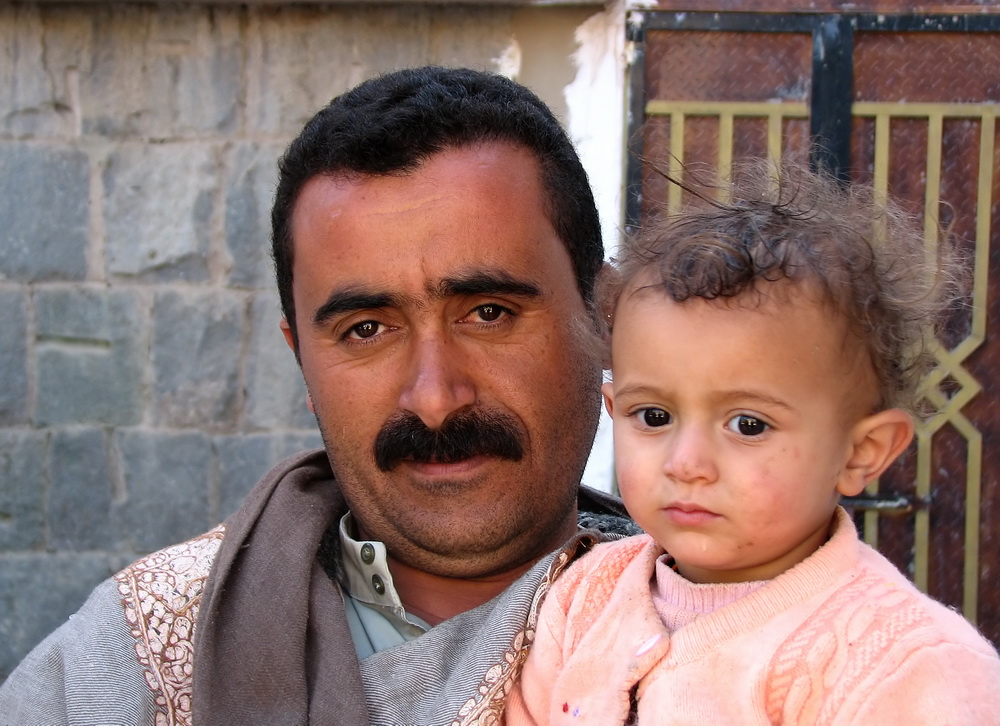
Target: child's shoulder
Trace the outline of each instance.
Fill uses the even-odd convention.
[[[609,591],[630,567],[634,569],[645,570],[647,566],[651,569],[655,560],[664,552],[651,536],[642,534],[597,544],[573,563],[558,579],[556,587],[562,598],[574,597],[582,588],[595,595],[597,591]]]
[[[854,591],[858,600],[857,617],[871,616],[873,626],[877,624],[879,630],[892,631],[892,641],[905,641],[926,646],[948,643],[995,656],[997,651],[962,614],[922,592],[885,557],[867,545],[862,544],[861,565],[862,576],[846,588]]]
[[[619,574],[638,558],[643,558],[653,561],[658,557],[663,554],[663,550],[649,534],[639,534],[597,544],[588,552],[581,557],[573,566],[595,572]]]

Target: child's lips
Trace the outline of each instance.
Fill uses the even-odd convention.
[[[685,502],[672,502],[662,509],[668,518],[677,525],[689,527],[703,525],[719,517],[720,515],[698,504]]]

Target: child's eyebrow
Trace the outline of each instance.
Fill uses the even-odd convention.
[[[793,410],[793,406],[783,400],[762,392],[750,390],[736,389],[738,390],[720,391],[712,397],[721,403],[738,402],[743,402],[747,401],[770,405],[779,407],[789,411]]]
[[[657,387],[645,384],[627,384],[614,390],[615,397],[633,396],[640,397],[655,397],[659,398],[663,396],[663,391]]]

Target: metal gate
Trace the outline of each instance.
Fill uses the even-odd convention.
[[[979,7],[976,14],[684,12],[669,0],[661,0],[656,10],[631,10],[627,23],[631,56],[626,225],[633,228],[661,208],[681,202],[681,191],[652,170],[658,166],[681,174],[681,165],[706,164],[725,173],[735,159],[748,156],[778,159],[789,155],[824,165],[843,179],[868,181],[924,217],[927,244],[935,244],[938,225],[947,225],[966,248],[975,270],[971,308],[954,317],[937,351],[938,364],[928,381],[927,396],[942,412],[919,430],[913,447],[864,496],[851,503],[864,536],[931,595],[959,609],[996,644],[1000,643],[1000,391],[993,379],[1000,373],[1000,335],[990,333],[988,322],[1000,314],[1000,227],[992,221],[1000,209],[997,120],[1000,109],[1000,14],[1000,9]]]

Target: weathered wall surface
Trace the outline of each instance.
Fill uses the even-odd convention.
[[[493,68],[511,64],[563,114],[562,88],[572,80],[573,30],[598,8],[388,5],[297,6],[282,8],[28,3],[0,8],[0,680],[42,638],[79,606],[94,585],[137,556],[204,531],[231,512],[260,475],[285,454],[320,443],[294,360],[278,332],[279,317],[267,250],[269,213],[276,157],[305,120],[335,95],[374,73],[427,62]]]

